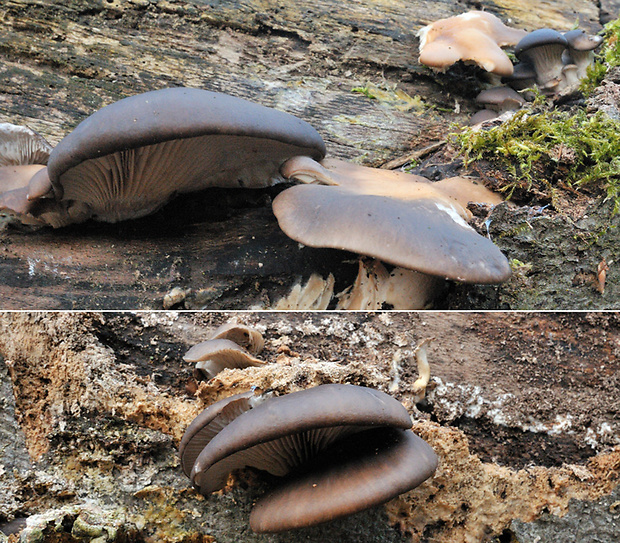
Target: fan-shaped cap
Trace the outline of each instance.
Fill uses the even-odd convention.
[[[399,401],[380,391],[358,386],[333,384],[320,386],[268,400],[235,419],[213,438],[200,454],[195,462],[191,476],[193,484],[205,495],[221,488],[232,470],[250,466],[265,470],[275,475],[285,475],[295,466],[312,457],[320,450],[344,435],[373,427],[388,426],[405,429],[412,427],[409,414]]]
[[[246,187],[266,186],[279,180],[279,167],[286,159],[299,154],[322,158],[326,150],[319,134],[307,123],[291,115],[238,98],[205,90],[185,88],[169,88],[126,98],[103,108],[92,115],[61,141],[51,154],[48,166],[50,180],[56,197],[86,203],[96,218],[109,222],[146,215],[164,204],[173,193],[194,191],[211,186]]]
[[[277,532],[314,525],[354,513],[385,502],[418,486],[433,474],[438,464],[437,456],[428,444],[409,430],[387,428],[365,431],[338,442],[321,454],[305,475],[288,482],[259,500],[250,514],[250,526],[256,532]]]
[[[346,250],[373,257],[390,264],[446,278],[475,283],[497,283],[506,280],[512,273],[505,257],[491,241],[477,234],[463,219],[466,215],[462,198],[456,198],[429,183],[407,178],[407,174],[374,170],[347,164],[340,161],[323,161],[334,170],[326,170],[322,177],[332,175],[332,181],[340,186],[310,185],[298,185],[285,190],[274,199],[273,210],[283,231],[291,238],[311,247],[326,247]],[[355,177],[355,168],[361,171],[360,178]],[[309,176],[310,166],[303,173]]]
[[[506,76],[512,73],[512,63],[500,47],[517,43],[526,33],[521,30],[511,28],[503,24],[501,20],[488,12],[476,11],[471,11],[457,16],[437,21],[421,29],[418,33],[420,40],[420,63],[442,70],[459,61],[473,61],[487,71]]]
[[[261,352],[264,346],[264,340],[261,333],[257,330],[240,323],[230,322],[220,326],[212,332],[209,339],[227,339],[234,342],[240,346],[246,348],[251,354],[257,354]]]
[[[194,419],[185,432],[179,446],[179,454],[183,471],[189,477],[194,464],[200,453],[209,442],[228,424],[243,413],[253,407],[252,399],[255,393],[251,391],[234,395],[219,401],[206,408]]]
[[[515,47],[514,54],[519,58],[528,51],[534,48],[549,45],[558,45],[564,48],[568,47],[568,41],[561,33],[553,29],[543,28],[531,32],[524,36]]]
[[[603,37],[596,35],[590,35],[581,29],[574,29],[563,34],[564,38],[567,40],[569,48],[579,51],[590,51],[596,49],[603,41]]]
[[[226,339],[212,339],[201,343],[191,348],[184,356],[184,360],[191,363],[196,363],[196,368],[201,371],[210,379],[225,368],[243,368],[251,366],[263,366],[265,362],[256,358],[251,355],[243,348],[233,341]]]

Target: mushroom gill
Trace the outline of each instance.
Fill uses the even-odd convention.
[[[68,211],[56,219],[54,226],[76,221],[70,209],[78,206],[80,220],[90,217],[100,221],[111,222],[140,217],[156,211],[175,194],[199,190],[209,187],[264,187],[282,180],[278,170],[282,163],[293,156],[305,155],[320,159],[325,155],[324,142],[313,127],[292,115],[231,96],[199,89],[183,88],[167,88],[126,98],[101,109],[82,122],[53,149],[48,162],[49,182],[38,186],[32,197],[51,197],[64,204]]]

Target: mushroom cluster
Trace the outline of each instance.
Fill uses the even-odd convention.
[[[343,161],[325,159],[325,142],[313,127],[292,115],[224,94],[189,88],[169,88],[133,96],[104,107],[83,121],[49,153],[49,159],[32,173],[7,173],[6,191],[0,198],[0,207],[9,208],[25,222],[32,221],[57,227],[92,219],[109,222],[141,217],[157,210],[178,193],[185,193],[211,187],[258,188],[293,179],[303,183],[282,191],[273,201],[273,210],[284,233],[307,246],[335,248],[373,257],[392,265],[444,278],[477,283],[500,283],[511,274],[507,259],[490,240],[479,235],[465,222],[470,217],[466,207],[469,200],[494,204],[502,200],[470,180],[459,178],[433,183],[423,177],[357,166]]]
[[[501,76],[501,81],[507,85],[485,90],[475,100],[486,108],[471,118],[470,125],[497,117],[501,114],[519,109],[526,101],[516,92],[536,87],[545,95],[552,96],[574,87],[586,76],[587,69],[594,61],[594,51],[602,42],[602,37],[589,35],[585,31],[577,29],[562,33],[552,29],[540,29],[530,32],[505,26],[499,19],[490,13],[479,11],[472,11],[453,17],[440,20],[422,28],[418,33],[420,40],[420,62],[434,69],[445,71],[450,66],[459,61],[476,64],[488,72]],[[514,66],[502,47],[514,47],[514,54],[519,62]]]
[[[437,467],[438,459],[431,447],[411,431],[411,418],[402,404],[386,393],[355,385],[327,384],[277,397],[249,392],[233,396],[209,406],[188,427],[181,441],[179,451],[182,468],[196,489],[205,496],[224,487],[231,471],[249,467],[283,478],[283,482],[272,491],[258,500],[250,515],[250,527],[257,532],[277,532],[315,525],[357,512],[385,502],[420,485],[433,474]]]
[[[475,283],[498,283],[507,279],[511,273],[507,260],[490,240],[479,235],[465,222],[471,216],[466,207],[469,200],[493,204],[501,202],[500,197],[467,179],[458,177],[432,183],[426,178],[405,173],[369,168],[334,159],[326,159],[319,163],[307,157],[296,157],[286,162],[281,169],[284,176],[304,183],[283,191],[274,199],[273,210],[283,231],[290,237],[308,246],[343,249],[375,258],[395,266],[449,279]]]
[[[234,323],[227,323],[213,331],[209,339],[194,346],[182,358],[187,362],[195,364],[195,376],[197,380],[210,379],[225,368],[243,368],[253,366],[261,366],[266,363],[252,355],[260,354],[264,346],[263,336],[256,330],[242,324]]]

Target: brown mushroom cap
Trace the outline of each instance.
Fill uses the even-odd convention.
[[[476,97],[476,102],[484,106],[489,109],[494,109],[500,112],[503,112],[511,110],[517,110],[525,104],[526,100],[517,92],[513,88],[505,86],[501,86],[482,90]]]
[[[197,458],[206,445],[229,423],[243,413],[252,408],[253,392],[240,393],[219,401],[206,408],[194,419],[185,432],[179,446],[179,452],[182,468],[186,476],[190,477],[191,471]]]
[[[418,486],[433,474],[439,462],[432,448],[412,431],[392,428],[382,428],[362,432],[336,443],[326,450],[306,469],[306,474],[287,483],[259,500],[250,514],[250,527],[256,532],[277,532],[314,525],[354,513],[385,502]]]
[[[311,247],[327,247],[351,251],[376,258],[390,264],[450,279],[476,283],[497,283],[506,280],[512,273],[505,257],[491,241],[477,234],[462,218],[468,215],[458,199],[428,183],[421,183],[406,179],[407,174],[400,173],[401,183],[381,182],[381,178],[367,179],[365,169],[377,176],[386,175],[379,171],[347,164],[340,161],[323,161],[331,167],[324,176],[331,176],[336,186],[312,185],[298,185],[285,190],[273,200],[273,210],[283,231],[291,238]],[[361,179],[349,176],[339,176],[338,172],[356,168],[364,172]]]
[[[246,350],[231,340],[223,339],[208,340],[192,347],[184,356],[184,360],[191,363],[196,363],[196,368],[200,370],[210,379],[225,368],[243,368],[251,366],[263,366],[265,362],[255,358],[249,354]]]
[[[511,61],[501,48],[503,46],[516,44],[527,32],[511,28],[503,24],[501,20],[488,12],[476,11],[471,11],[457,16],[437,21],[421,29],[418,33],[420,40],[420,55],[419,60],[422,64],[442,70],[459,61],[473,61],[487,71],[504,76],[512,74],[513,69]]]
[[[222,325],[212,332],[209,339],[227,339],[245,348],[252,354],[257,354],[261,352],[264,346],[264,340],[261,333],[254,329],[242,324],[231,322]]]
[[[50,181],[56,198],[84,203],[89,206],[95,218],[109,222],[146,215],[160,207],[175,193],[189,192],[212,186],[229,187],[256,187],[267,186],[280,180],[279,167],[288,158],[301,154],[321,159],[326,150],[320,135],[307,123],[291,115],[224,94],[189,88],[169,88],[126,98],[101,109],[88,118],[58,144],[51,154],[48,165]]]
[[[216,435],[202,451],[194,464],[191,475],[192,483],[205,495],[223,487],[229,473],[233,470],[249,466],[280,476],[287,474],[295,467],[316,456],[318,452],[343,436],[370,428],[387,426],[405,429],[412,427],[408,411],[394,398],[377,390],[350,385],[331,384],[316,387],[268,400],[235,419]]]

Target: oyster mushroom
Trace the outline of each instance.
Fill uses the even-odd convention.
[[[531,32],[521,39],[515,48],[515,54],[518,59],[532,66],[536,73],[536,84],[544,94],[555,94],[561,81],[563,64],[562,59],[562,53],[568,46],[568,41],[561,33],[551,29],[540,29]]]
[[[200,190],[209,187],[236,187],[259,188],[281,181],[279,166],[291,156],[305,155],[320,159],[326,154],[324,144],[318,133],[307,123],[291,115],[238,98],[205,90],[186,88],[169,88],[129,97],[107,106],[87,118],[55,147],[48,162],[49,183],[39,183],[30,195],[32,199],[51,198],[62,204],[52,225],[57,226],[89,218],[109,222],[141,217],[157,210],[175,194]]]
[[[481,91],[476,97],[476,102],[488,109],[494,110],[501,114],[510,111],[515,111],[521,108],[527,102],[520,94],[510,87],[502,86],[500,87],[494,87]]]
[[[243,348],[233,341],[226,339],[211,339],[194,346],[185,354],[183,358],[186,362],[195,363],[195,367],[199,375],[203,375],[208,379],[212,378],[224,369],[229,368],[243,368],[251,366],[263,366],[265,362],[254,357]]]
[[[420,39],[420,50],[419,62],[439,70],[445,70],[457,61],[473,62],[489,72],[508,77],[513,71],[513,64],[501,47],[505,46],[514,45],[527,33],[523,30],[511,28],[503,24],[501,20],[490,13],[481,11],[471,11],[450,18],[439,20],[419,30],[417,35]]]
[[[283,231],[290,237],[308,246],[342,249],[373,257],[392,265],[450,279],[475,283],[500,283],[512,275],[507,260],[491,241],[479,235],[465,222],[468,212],[465,207],[468,201],[487,201],[494,204],[502,199],[484,188],[462,178],[456,178],[432,184],[424,178],[403,173],[372,169],[336,160],[325,160],[320,164],[307,158],[294,158],[283,165],[282,172],[287,177],[299,179],[307,183],[284,190],[273,200],[273,210]],[[323,184],[307,184],[313,181]]]
[[[321,386],[275,398],[269,398],[248,409],[229,422],[212,437],[214,431],[211,414],[199,415],[205,420],[190,426],[182,441],[181,461],[184,466],[190,464],[197,449],[193,444],[208,441],[194,462],[191,474],[192,483],[204,496],[223,487],[230,471],[245,467],[252,467],[279,476],[291,474],[280,487],[258,501],[250,516],[250,526],[257,532],[275,532],[318,524],[380,504],[417,486],[433,474],[437,465],[437,458],[430,446],[410,431],[411,420],[406,409],[392,397],[379,391],[359,386],[331,384]],[[216,411],[221,408],[216,404],[207,409]]]
[[[576,66],[576,74],[578,81],[587,75],[587,68],[594,63],[594,50],[602,44],[603,40],[602,36],[592,35],[588,35],[584,30],[576,29],[563,34],[568,43],[568,48],[564,53],[563,62],[568,65],[573,64]]]
[[[226,339],[234,342],[238,345],[245,348],[249,352],[253,354],[259,354],[262,350],[264,346],[264,340],[261,333],[257,330],[240,323],[234,322],[230,322],[220,326],[213,331],[209,338],[210,340],[221,339]]]
[[[7,123],[0,123],[0,166],[14,166],[32,164],[39,164],[44,165],[47,163],[52,147],[43,137],[34,131],[26,127]]]

